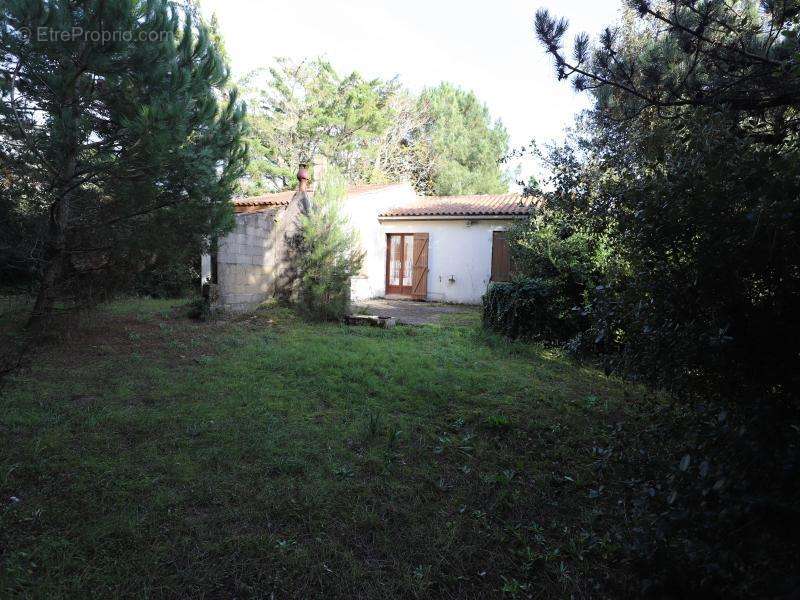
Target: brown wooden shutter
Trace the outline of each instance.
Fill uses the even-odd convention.
[[[510,254],[507,236],[507,232],[503,231],[495,231],[493,234],[492,253],[491,274],[491,281],[510,281]]]
[[[427,300],[428,253],[429,233],[415,233],[413,237],[413,255],[414,259],[413,264],[412,293],[413,300]]]

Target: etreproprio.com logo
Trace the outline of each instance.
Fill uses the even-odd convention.
[[[145,30],[134,31],[130,30],[92,30],[76,27],[65,30],[55,29],[48,27],[38,27],[34,29],[23,27],[18,30],[21,37],[25,40],[40,42],[64,42],[85,41],[95,43],[124,42],[161,42],[172,37],[173,33],[169,31]]]

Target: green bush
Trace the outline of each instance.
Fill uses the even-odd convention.
[[[575,227],[563,213],[546,209],[539,211],[528,220],[517,223],[509,229],[509,242],[515,271],[527,277],[544,278],[557,286],[577,304],[586,301],[586,291],[604,282],[604,271],[608,262],[608,251],[604,238]]]
[[[577,137],[553,151],[548,159],[554,171],[547,205],[564,213],[573,227],[610,239],[614,251],[605,275],[603,303],[591,299],[592,320],[600,338],[619,351],[607,357],[612,370],[686,397],[695,394],[734,398],[748,403],[759,397],[794,399],[800,397],[800,242],[800,153],[793,134],[765,143],[759,133],[742,134],[740,116],[697,110],[666,121],[654,118],[620,122],[594,117]],[[577,160],[584,148],[591,148],[589,156]]]
[[[199,264],[196,264],[199,252],[194,252],[193,254],[178,260],[158,260],[147,266],[132,277],[130,281],[129,291],[135,294],[155,298],[177,298],[184,297],[198,290],[200,282]]]
[[[203,322],[210,320],[212,315],[211,304],[208,298],[204,297],[200,297],[192,301],[188,306],[187,316],[191,319]]]
[[[483,297],[483,322],[485,327],[513,338],[539,339],[550,341],[564,341],[580,332],[582,309],[578,306],[574,306],[555,282],[540,278],[515,279],[513,282],[492,283]]]
[[[300,274],[298,298],[298,310],[305,317],[312,320],[339,320],[348,312],[350,303],[350,279],[360,270],[364,255],[360,247],[357,235],[340,208],[346,192],[346,180],[336,171],[331,169],[324,176],[314,197],[308,214],[300,216],[300,232],[297,250]]]
[[[563,342],[581,335],[588,326],[587,317],[591,307],[591,297],[602,280],[606,253],[604,245],[583,232],[570,227],[560,214],[548,210],[540,212],[529,220],[513,226],[509,232],[512,260],[518,276],[513,282],[491,284],[483,300],[483,320],[486,327],[513,338],[526,338],[557,342]]]

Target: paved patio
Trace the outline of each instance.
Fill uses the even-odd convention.
[[[466,305],[445,304],[432,302],[421,302],[405,300],[374,299],[354,304],[352,310],[353,314],[365,314],[394,317],[398,324],[414,325],[429,324],[434,324],[440,321],[442,314],[476,313],[479,307]]]

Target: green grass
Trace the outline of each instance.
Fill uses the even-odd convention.
[[[642,466],[625,453],[624,431],[643,431],[658,398],[538,346],[513,343],[482,333],[475,314],[438,325],[388,330],[302,323],[286,310],[266,307],[255,316],[201,324],[186,320],[175,301],[116,302],[98,312],[71,316],[0,389],[0,596],[70,597],[74,596],[335,597],[556,597],[613,595],[632,575],[619,550],[627,535],[623,482]]]

